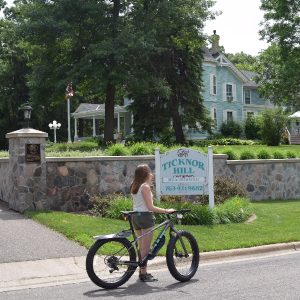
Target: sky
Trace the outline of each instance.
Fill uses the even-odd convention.
[[[233,53],[242,52],[253,55],[257,55],[262,50],[267,48],[267,44],[259,39],[258,31],[260,30],[259,24],[263,19],[263,13],[259,8],[261,0],[216,0],[216,3],[212,10],[222,11],[221,15],[217,16],[215,20],[208,21],[204,29],[204,32],[209,35],[213,34],[213,30],[216,30],[218,35],[220,35],[220,45],[224,46],[226,53]],[[8,4],[12,4],[14,0],[6,0]]]
[[[259,10],[261,0],[216,0],[216,4],[214,5],[213,10],[222,11],[221,15],[217,16],[215,20],[208,21],[204,29],[204,32],[209,35],[213,34],[214,29],[220,37],[220,45],[224,46],[226,53],[233,53],[242,52],[253,55],[257,55],[262,50],[267,49],[267,43],[261,40],[258,31],[262,28],[258,25],[263,19],[263,11]]]

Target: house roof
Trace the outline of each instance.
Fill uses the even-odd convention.
[[[253,79],[256,75],[256,73],[254,72],[244,70],[240,70],[244,75],[246,78],[247,76],[248,82],[243,86],[247,87],[252,88],[250,87],[257,88],[258,86],[258,85]]]
[[[230,62],[228,58],[222,53],[218,52],[213,54],[211,52],[207,47],[202,47],[204,61],[209,62],[213,62],[222,66],[228,66],[235,74],[237,76],[243,81],[245,87],[252,88],[256,88],[259,86],[258,85],[253,79],[256,74],[255,72],[252,72],[244,70],[240,70],[236,68],[234,64]]]
[[[70,114],[75,118],[81,118],[92,119],[90,118],[103,119],[105,116],[105,104],[99,104],[81,103],[77,108],[74,113]],[[117,117],[118,113],[123,114],[127,112],[129,112],[128,111],[125,106],[122,106],[116,105],[114,109],[115,117]]]

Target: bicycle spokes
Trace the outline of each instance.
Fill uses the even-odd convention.
[[[130,254],[127,248],[121,243],[117,241],[111,241],[108,243],[106,243],[99,247],[95,254],[93,261],[93,269],[97,277],[101,278],[103,280],[110,283],[117,282],[123,277],[124,277],[127,272],[133,272],[127,262],[130,260]],[[114,254],[110,255],[104,255],[110,252],[110,251]]]

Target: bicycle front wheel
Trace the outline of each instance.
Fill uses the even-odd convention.
[[[89,278],[97,285],[106,289],[113,289],[118,287],[127,282],[134,272],[137,266],[133,264],[136,262],[136,253],[132,244],[126,239],[111,239],[107,240],[99,240],[89,249],[86,259],[86,268]]]
[[[183,282],[190,280],[195,274],[198,268],[199,262],[199,250],[197,242],[193,235],[191,233],[184,231],[179,231],[176,235],[171,238],[168,244],[167,249],[166,255],[167,263],[168,268],[173,277],[177,280]]]

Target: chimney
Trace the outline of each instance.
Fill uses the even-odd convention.
[[[216,34],[216,30],[213,30],[213,35],[210,36],[211,48],[211,53],[214,54],[218,53],[220,52],[220,48],[219,44],[220,36]]]

